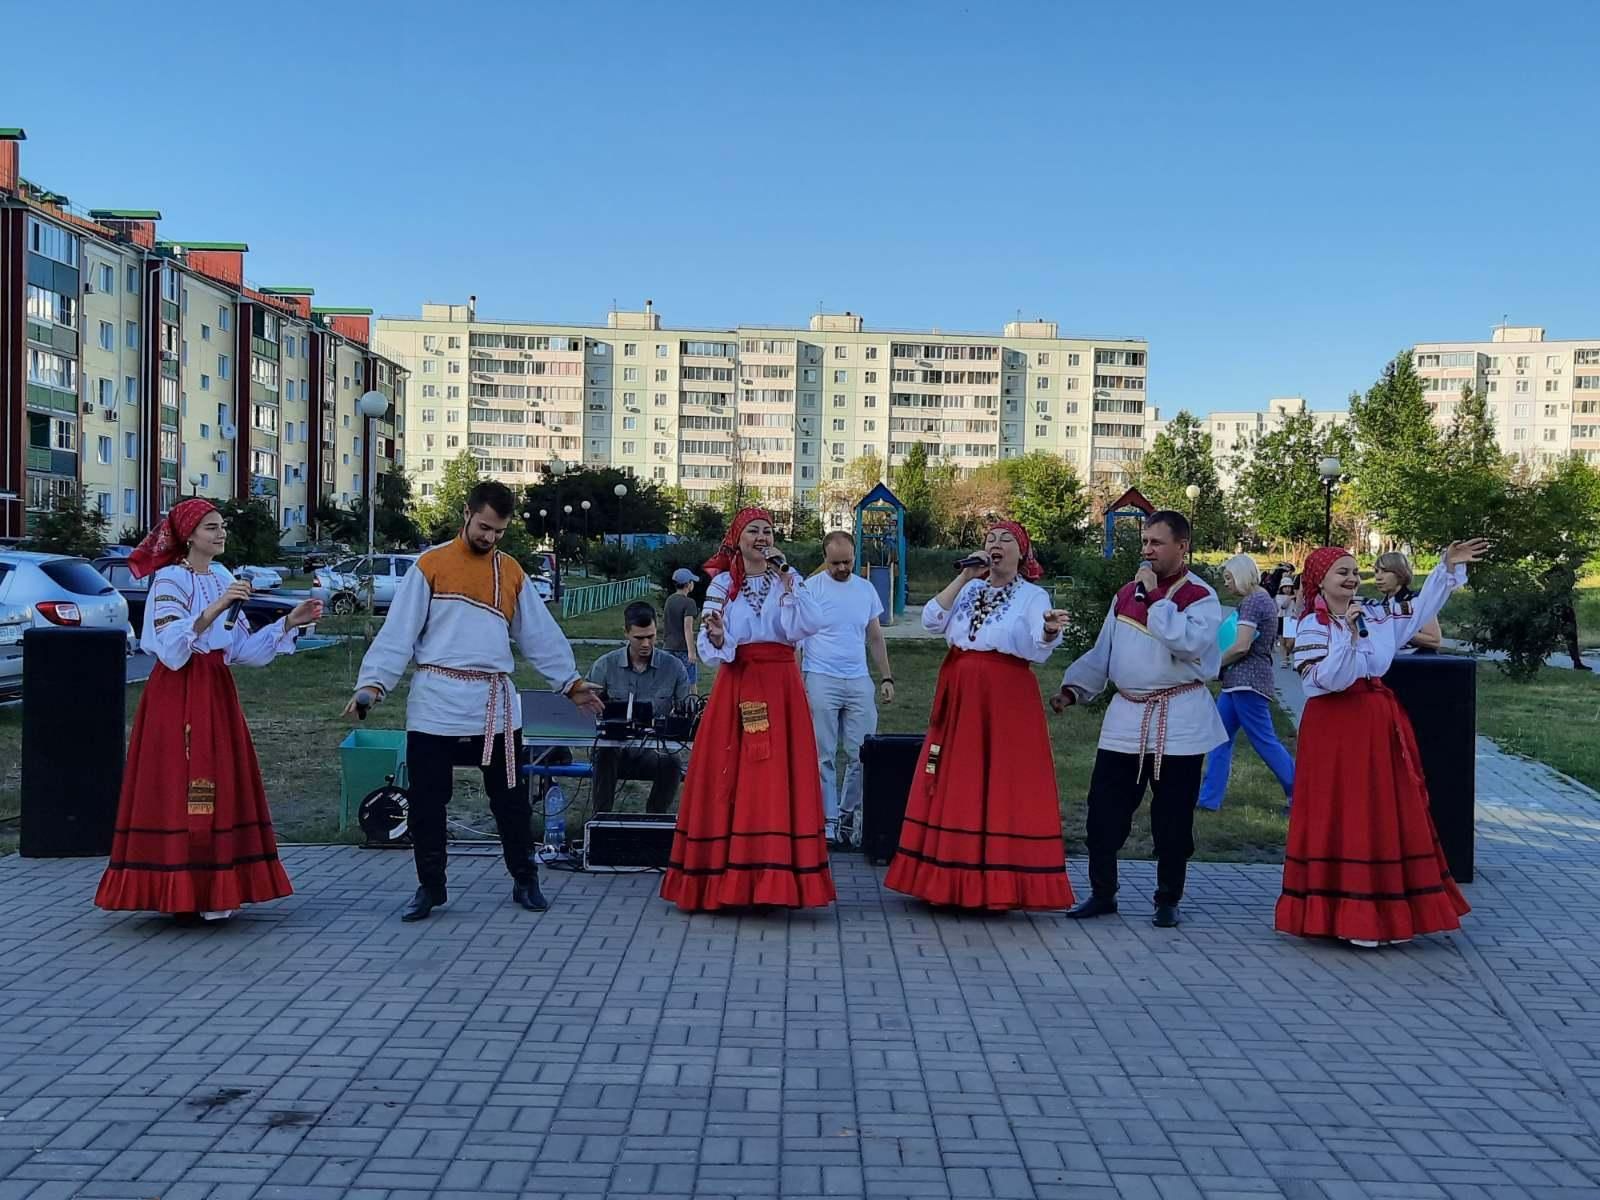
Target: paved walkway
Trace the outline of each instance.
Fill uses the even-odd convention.
[[[829,910],[767,916],[682,916],[655,899],[656,877],[550,875],[553,910],[539,918],[512,908],[497,861],[457,856],[449,908],[413,927],[395,920],[412,880],[405,855],[336,846],[288,849],[297,895],[221,926],[185,931],[153,917],[103,914],[89,907],[97,861],[0,861],[0,1200],[268,1200],[456,1200],[484,1196],[1186,1198],[1482,1200],[1600,1197],[1600,795],[1486,747],[1479,754],[1480,864],[1464,932],[1375,953],[1279,937],[1269,927],[1279,874],[1273,866],[1197,864],[1181,931],[1154,931],[1146,916],[1151,864],[1126,864],[1123,915],[1077,926],[1059,916],[937,916],[881,888],[881,873],[846,855],[834,862],[841,901]]]

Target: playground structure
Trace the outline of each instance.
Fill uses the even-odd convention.
[[[906,605],[907,591],[905,568],[906,560],[905,507],[885,484],[879,483],[857,503],[854,510],[854,536],[856,547],[856,571],[871,582],[877,591],[884,610],[883,624],[891,624],[903,614]]]
[[[1156,509],[1136,488],[1130,488],[1108,507],[1105,514],[1104,523],[1105,532],[1104,536],[1103,557],[1108,559],[1113,557],[1115,549],[1115,522],[1120,519],[1135,519],[1141,522]]]

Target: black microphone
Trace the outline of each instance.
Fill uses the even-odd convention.
[[[233,602],[230,606],[224,620],[224,628],[227,632],[232,630],[245,604],[245,600],[241,599]]]
[[[958,571],[963,571],[969,568],[983,567],[989,565],[989,559],[981,554],[971,554],[955,562],[953,567]]]
[[[786,568],[786,561],[782,552],[775,548],[768,551],[765,556],[766,561],[769,567],[775,568],[781,572]]]
[[[1134,599],[1140,603],[1147,603],[1147,591],[1145,585],[1142,580],[1136,580],[1134,588]]]
[[[1361,610],[1359,607],[1354,610],[1354,622],[1356,631],[1359,638],[1367,638],[1369,635],[1368,629]]]

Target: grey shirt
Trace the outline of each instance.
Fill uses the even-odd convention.
[[[652,703],[657,714],[665,713],[674,702],[686,698],[691,691],[684,663],[660,647],[653,651],[650,663],[644,671],[634,671],[629,662],[627,645],[600,656],[595,662],[588,678],[605,690],[609,700],[624,701],[631,695],[637,700]]]
[[[664,649],[677,654],[686,654],[688,647],[684,634],[684,621],[686,617],[693,618],[698,616],[698,608],[691,596],[683,593],[675,593],[666,599],[661,641]]]

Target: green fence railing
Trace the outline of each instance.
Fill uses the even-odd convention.
[[[561,601],[561,615],[565,618],[599,611],[647,597],[653,590],[654,586],[648,577],[637,577],[629,579],[582,587],[564,589]]]

